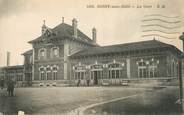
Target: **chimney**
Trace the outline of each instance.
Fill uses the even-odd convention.
[[[92,31],[92,36],[93,42],[97,43],[96,42],[96,38],[97,34],[96,36],[97,33],[96,28],[93,28]]]
[[[11,65],[10,64],[10,52],[7,52],[7,66]]]
[[[77,20],[74,18],[72,21],[73,31],[73,35],[76,39],[78,35],[77,34]]]
[[[62,17],[62,23],[64,23],[64,17]]]

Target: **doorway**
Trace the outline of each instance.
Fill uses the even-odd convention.
[[[98,71],[94,71],[94,85],[97,85],[98,83]]]
[[[94,70],[96,71],[92,71],[91,74],[91,78],[92,78],[94,82],[93,83],[94,85],[98,85],[99,84],[99,80],[102,79],[103,73],[103,71],[101,70]]]

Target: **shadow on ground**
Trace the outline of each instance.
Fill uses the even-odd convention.
[[[162,89],[154,89],[132,98],[124,99],[126,100],[117,101],[101,105],[91,108],[90,108],[85,111],[85,115],[91,114],[100,115],[182,115],[181,110],[181,105],[175,103],[178,98],[179,95],[178,88],[166,88]]]

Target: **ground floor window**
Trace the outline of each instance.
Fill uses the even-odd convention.
[[[149,70],[149,74],[151,78],[155,76],[154,73],[154,69],[153,68]]]
[[[110,77],[114,79],[116,75],[114,74],[116,74],[115,71],[116,70],[111,70],[112,75],[111,73],[112,77]]]
[[[43,80],[57,80],[57,76],[59,76],[57,74],[59,73],[55,72],[45,72],[47,73],[41,72],[40,75],[40,79]]]
[[[115,73],[117,79],[118,78],[120,77],[120,70],[115,70],[116,74]]]
[[[43,72],[41,72],[40,75],[41,80],[45,80],[45,73]]]
[[[157,67],[159,63],[159,61],[154,59],[153,57],[151,60],[145,60],[141,59],[141,61],[137,62],[138,68],[138,77],[141,78],[152,78],[157,77]]]
[[[53,72],[53,80],[57,80],[57,72]]]
[[[75,79],[85,79],[85,71],[78,71],[76,72],[75,73]]]
[[[52,73],[51,72],[47,72],[46,75],[47,80],[52,80]]]
[[[116,79],[120,78],[121,69],[116,69],[118,70],[109,70],[109,78],[112,79],[110,78],[114,79],[118,78]]]
[[[98,79],[103,79],[103,64],[98,64],[96,60],[95,64],[90,66],[91,71],[90,69],[91,72],[90,73],[91,79],[95,80],[94,81],[94,84],[98,84]]]
[[[73,67],[74,73],[74,78],[77,79],[85,79],[86,70],[86,66],[85,65],[81,65],[80,61],[79,64]]]
[[[32,73],[26,73],[25,76],[25,81],[31,81],[32,79]]]
[[[147,76],[147,69],[145,68],[139,68],[138,70],[138,74],[139,78],[146,78]]]
[[[53,65],[51,66],[49,65],[45,67],[43,66],[42,65],[39,69],[40,73],[40,80],[57,80],[58,74],[58,67],[59,69],[58,65]]]
[[[78,73],[74,72],[74,79],[78,79],[77,74]]]
[[[17,75],[17,81],[23,81],[23,76],[21,75]]]
[[[149,76],[150,78],[157,77],[157,74],[156,67],[150,67],[149,70]]]
[[[91,71],[91,79],[94,79],[96,77],[99,79],[103,79],[103,71]]]
[[[81,72],[77,72],[78,76],[78,79],[81,79]]]
[[[109,64],[108,63],[109,74],[109,78],[112,79],[116,79],[120,78],[122,69],[123,69],[123,65],[120,63],[114,62]]]
[[[103,79],[103,71],[101,70],[93,70],[95,71],[91,71],[91,79],[95,80],[94,81],[94,84],[98,84],[98,80],[101,79]]]

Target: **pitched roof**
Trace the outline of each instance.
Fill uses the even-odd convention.
[[[114,45],[94,47],[82,50],[70,56],[71,57],[85,56],[90,55],[94,55],[103,54],[116,52],[120,52],[133,51],[138,50],[149,49],[158,48],[171,47],[175,49],[176,51],[181,53],[181,51],[174,46],[169,44],[164,43],[156,40],[151,40],[147,41],[135,42],[130,43],[120,44]]]
[[[72,26],[65,23],[62,23],[52,29],[51,30],[56,34],[55,36],[51,36],[51,38],[61,38],[59,39],[66,38],[75,39],[75,40],[87,43],[92,45],[96,45],[98,44],[94,43],[92,39],[91,39],[86,35],[78,29],[78,36],[77,38],[73,37],[73,28]],[[29,43],[33,43],[38,41],[42,41],[42,38],[45,37],[41,35],[41,36],[31,41],[29,41]]]
[[[23,53],[22,55],[32,54],[33,52],[32,48],[31,50],[29,50]]]

